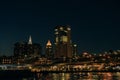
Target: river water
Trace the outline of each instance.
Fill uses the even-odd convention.
[[[120,72],[85,72],[71,73],[45,73],[47,72],[43,73],[35,73],[27,72],[23,71],[25,72],[14,72],[16,73],[12,72],[4,72],[6,73],[2,75],[3,71],[0,75],[0,80],[120,80]]]
[[[37,75],[38,79],[35,80],[120,80],[120,72],[110,73],[112,72],[92,72],[88,73],[38,73]]]

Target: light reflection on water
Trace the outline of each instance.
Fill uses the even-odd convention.
[[[103,73],[99,72],[92,72],[88,73],[38,73],[37,75],[38,79],[36,80],[120,80],[120,72],[113,73],[109,72],[101,72]]]

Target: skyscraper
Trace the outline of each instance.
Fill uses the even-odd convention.
[[[32,37],[30,35],[29,39],[28,44],[32,45]]]
[[[77,57],[78,55],[77,44],[73,44],[73,52],[72,50],[73,54],[73,58]]]
[[[64,58],[62,57],[68,58],[72,58],[72,47],[71,34],[71,30],[70,26],[66,25],[68,26],[56,26],[54,32],[55,30],[55,58]]]
[[[46,47],[45,56],[48,58],[52,58],[53,56],[52,45],[50,41],[49,39],[46,45]]]
[[[37,43],[32,43],[32,39],[30,35],[28,42],[18,42],[14,44],[14,56],[17,57],[21,57],[19,58],[23,57],[22,58],[28,57],[32,57],[39,56],[41,53],[41,45]]]

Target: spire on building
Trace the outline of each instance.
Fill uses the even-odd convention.
[[[49,39],[46,45],[46,49],[45,54],[46,52],[45,56],[48,58],[52,58],[53,57],[52,50],[52,45]]]
[[[51,42],[50,41],[49,39],[46,45],[46,48],[48,46],[52,46]]]
[[[32,37],[30,35],[29,38],[28,44],[32,44]]]

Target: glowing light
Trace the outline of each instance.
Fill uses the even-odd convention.
[[[51,40],[48,40],[47,45],[47,46],[51,46],[52,45],[50,41]]]
[[[71,30],[71,28],[67,28],[67,30]]]

